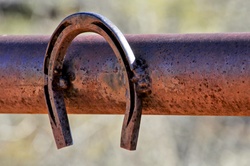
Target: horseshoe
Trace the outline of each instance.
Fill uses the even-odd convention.
[[[65,18],[59,25],[53,34],[47,47],[44,62],[44,81],[45,79],[44,88],[45,98],[48,110],[49,117],[55,140],[58,149],[71,145],[73,143],[63,95],[63,91],[67,86],[67,82],[62,78],[65,78],[62,73],[64,60],[66,52],[73,39],[80,33],[89,32],[93,32],[98,34],[105,38],[105,40],[109,43],[117,58],[119,63],[126,71],[124,74],[126,81],[126,89],[127,93],[126,102],[126,109],[121,136],[121,147],[130,150],[135,150],[136,148],[138,137],[142,108],[142,94],[146,91],[150,91],[143,83],[139,83],[144,81],[140,79],[140,74],[136,73],[140,67],[141,61],[136,59],[126,39],[116,26],[111,23],[108,19],[100,15],[92,13],[76,13]],[[137,89],[144,89],[143,93]]]

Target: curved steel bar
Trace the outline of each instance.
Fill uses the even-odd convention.
[[[44,62],[45,85],[44,88],[45,96],[49,113],[50,120],[52,127],[56,143],[58,148],[61,148],[72,144],[72,139],[71,135],[64,101],[63,90],[68,88],[71,84],[70,82],[75,78],[70,78],[70,76],[64,73],[63,65],[66,52],[72,41],[78,34],[85,32],[94,32],[104,37],[113,50],[120,64],[126,71],[124,75],[127,89],[126,90],[127,96],[126,101],[127,105],[126,110],[122,132],[121,145],[124,149],[134,150],[136,147],[139,129],[141,114],[141,97],[137,94],[136,89],[137,85],[136,82],[131,82],[134,75],[133,71],[133,67],[135,63],[135,57],[127,41],[121,32],[107,19],[99,15],[91,13],[77,13],[66,18],[62,21],[53,34],[48,45]]]

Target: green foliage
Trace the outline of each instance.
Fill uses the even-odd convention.
[[[135,0],[119,1],[115,0],[97,1],[79,1],[69,1],[65,0],[59,1],[52,1],[48,0],[38,1],[27,0],[25,1],[0,1],[0,16],[1,22],[0,29],[0,33],[5,34],[51,34],[55,28],[63,18],[72,13],[84,11],[97,12],[107,17],[125,33],[135,34],[142,33],[187,33],[210,32],[220,32],[243,31],[247,31],[247,28],[250,24],[247,18],[249,14],[249,2],[242,0],[237,1],[229,0],[212,1],[200,0],[163,0],[151,1]]]

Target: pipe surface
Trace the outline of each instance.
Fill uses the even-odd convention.
[[[250,116],[250,33],[232,33],[230,34],[180,34],[148,35],[127,35],[126,37],[136,57],[144,59],[148,65],[149,74],[152,80],[152,94],[146,98],[143,104],[143,114],[170,115],[213,115],[246,116]],[[75,73],[75,79],[72,83],[72,86],[64,93],[66,105],[69,113],[78,114],[124,114],[126,101],[123,75],[115,56],[108,44],[101,37],[92,35],[81,35],[74,40],[67,53],[64,65],[65,73],[71,72]],[[0,66],[0,113],[27,113],[34,114],[47,113],[44,97],[43,88],[44,83],[43,76],[43,63],[45,51],[49,40],[49,36],[0,36],[0,57],[1,61]]]

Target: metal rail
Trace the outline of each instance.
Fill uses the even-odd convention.
[[[126,37],[136,56],[145,59],[148,64],[149,73],[152,80],[152,94],[143,102],[143,114],[172,115],[213,115],[246,116],[250,116],[250,33],[234,33],[230,34],[206,34],[140,35],[127,35]],[[111,49],[105,41],[105,40],[98,36],[78,36],[70,47],[66,57],[64,65],[68,70],[63,72],[74,72],[76,78],[70,88],[64,92],[68,113],[79,114],[124,114],[126,98],[122,72],[116,59]],[[0,109],[0,113],[25,113],[34,114],[47,113],[43,89],[44,82],[43,77],[43,61],[46,48],[49,40],[49,36],[0,36]]]

